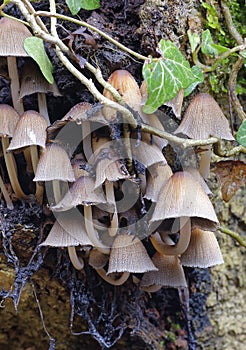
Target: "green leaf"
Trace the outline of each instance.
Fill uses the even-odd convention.
[[[246,58],[246,50],[244,50],[240,52],[240,55]]]
[[[206,29],[202,34],[202,42],[201,49],[202,53],[210,56],[214,57],[218,55],[218,51],[213,45],[214,43],[210,32],[208,28],[207,31]]]
[[[178,49],[171,41],[162,39],[158,45],[158,51],[162,58],[153,59],[144,63],[142,72],[147,85],[148,93],[148,99],[143,109],[144,113],[151,114],[167,101],[176,96],[177,92],[183,88],[185,89],[198,79],[197,78],[190,66],[188,61],[186,60]]]
[[[43,41],[41,38],[33,37],[29,37],[25,39],[24,43],[24,47],[26,51],[36,62],[39,66],[40,69],[42,73],[46,79],[50,84],[53,84],[54,80],[53,75],[52,77],[53,68],[52,64],[47,55],[44,46]]]
[[[195,32],[196,33],[192,33],[190,29],[187,32],[188,37],[190,44],[192,53],[193,52],[194,52],[199,44],[200,44],[200,36]]]
[[[93,10],[99,8],[100,6],[100,0],[66,0],[66,4],[67,4],[72,14],[72,15],[76,15],[81,9],[89,10]]]
[[[236,134],[236,139],[240,145],[243,145],[241,146],[246,147],[246,120],[244,120],[239,129],[237,133]]]
[[[203,82],[204,80],[204,76],[200,67],[196,66],[194,66],[190,69],[192,69],[193,73],[196,78],[196,80],[184,90],[184,97],[188,96],[195,88],[198,84]]]

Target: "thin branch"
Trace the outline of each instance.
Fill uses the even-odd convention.
[[[227,5],[226,1],[222,0],[221,1],[221,8],[224,16],[228,31],[234,39],[239,45],[243,44],[243,39],[242,37],[234,25],[230,11],[229,7]]]
[[[242,153],[246,154],[246,148],[241,145],[240,145],[229,150],[223,150],[222,147],[220,139],[214,146],[214,153],[220,157],[231,157],[239,154]]]
[[[241,121],[245,120],[246,118],[246,113],[245,113],[241,104],[237,96],[236,90],[237,78],[239,70],[240,70],[244,63],[245,59],[245,58],[240,56],[237,61],[233,66],[231,71],[229,79],[228,84],[229,95],[231,99],[233,107]]]
[[[246,248],[246,243],[238,233],[232,231],[227,228],[223,227],[220,226],[219,228],[219,232],[220,231],[230,236],[234,239],[242,246]]]
[[[149,59],[149,58],[138,53],[130,49],[117,41],[102,31],[86,22],[67,16],[64,15],[51,12],[43,11],[36,11],[36,16],[54,17],[60,19],[74,23],[87,28],[99,34],[110,42],[124,51],[134,56],[139,59],[144,60],[144,61]]]

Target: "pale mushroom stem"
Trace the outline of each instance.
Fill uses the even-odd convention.
[[[185,252],[188,247],[190,241],[191,233],[191,222],[189,217],[180,217],[180,235],[178,243],[174,245],[172,243],[171,245],[159,242],[154,236],[150,237],[151,242],[156,250],[158,252],[165,255],[179,255]]]
[[[0,178],[0,188],[2,192],[4,198],[8,209],[13,210],[14,208],[12,201],[10,197],[3,181],[1,175]]]
[[[47,105],[46,94],[44,93],[37,93],[38,101],[38,103],[39,113],[47,120],[48,126],[50,125],[50,121],[48,111]]]
[[[12,100],[14,108],[21,116],[24,112],[24,109],[22,99],[19,98],[20,85],[19,81],[19,77],[17,68],[16,57],[12,56],[8,56],[7,59],[8,70],[8,74],[10,79],[10,85]]]
[[[16,111],[21,115],[24,113],[24,108],[22,100],[19,96],[20,87],[18,71],[17,68],[16,57],[12,56],[8,56],[7,59],[8,70],[8,74],[10,79],[10,85],[12,100],[13,106]],[[24,150],[24,154],[27,164],[27,171],[31,173],[31,168],[32,170],[30,159],[29,149]]]
[[[127,279],[129,278],[130,274],[129,272],[123,272],[119,278],[115,279],[112,276],[108,275],[107,275],[106,271],[102,268],[98,269],[96,269],[97,273],[107,282],[113,285],[117,286],[121,285],[126,282]]]
[[[113,237],[114,236],[115,236],[118,230],[119,225],[118,218],[117,209],[115,199],[114,190],[114,186],[113,182],[110,182],[106,180],[105,184],[105,188],[107,201],[108,203],[113,204],[113,209],[114,211],[112,219],[110,223],[109,231],[109,235]]]
[[[20,199],[26,200],[30,199],[23,191],[20,185],[17,174],[17,170],[15,161],[14,156],[11,152],[6,152],[7,149],[9,145],[9,139],[5,137],[2,137],[2,147],[6,166],[10,182],[13,190],[17,198]]]
[[[110,248],[104,245],[103,244],[100,240],[98,236],[98,234],[94,227],[93,222],[92,214],[92,210],[91,206],[86,206],[86,204],[84,207],[84,211],[85,227],[89,238],[93,244],[98,250],[99,251],[105,254],[109,254],[110,252]]]
[[[91,134],[90,122],[88,121],[83,121],[82,124],[82,138],[83,148],[84,154],[89,164],[94,164],[94,154],[92,149]]]
[[[201,151],[202,150],[200,154],[200,161],[199,172],[204,179],[207,179],[208,176],[210,171],[210,163],[212,151],[212,145],[209,145],[205,146],[200,146]]]
[[[82,258],[78,257],[76,250],[77,249],[73,246],[67,247],[68,249],[68,251],[69,257],[75,269],[80,270],[82,270],[84,267],[84,262]]]
[[[36,173],[37,167],[39,159],[38,157],[38,153],[37,146],[35,145],[31,145],[30,148],[30,152],[32,164],[33,169],[34,173],[35,175]],[[42,204],[43,200],[43,195],[44,189],[42,184],[41,186],[37,180],[36,185],[36,191],[35,195],[37,203],[40,205]]]
[[[54,195],[55,204],[57,204],[61,201],[62,197],[60,185],[60,181],[58,180],[52,180],[53,195]]]

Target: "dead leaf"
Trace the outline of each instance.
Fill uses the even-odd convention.
[[[214,170],[217,176],[218,176],[221,183],[221,187],[222,197],[225,202],[227,202],[232,198],[235,193],[240,187],[245,186],[246,180],[246,164],[241,161],[237,161],[230,160],[226,161],[222,161],[215,164],[215,170]]]

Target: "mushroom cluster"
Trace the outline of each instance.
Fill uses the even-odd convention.
[[[172,169],[165,158],[163,150],[168,143],[165,139],[132,128],[117,111],[110,107],[81,102],[76,105],[61,119],[50,125],[44,95],[44,89],[58,95],[58,89],[41,86],[41,78],[32,65],[24,66],[19,101],[28,93],[35,92],[39,94],[39,107],[41,114],[36,111],[25,111],[13,102],[14,108],[7,105],[0,105],[0,132],[3,155],[12,190],[17,198],[26,201],[36,200],[40,205],[44,203],[48,205],[56,220],[42,246],[67,247],[69,256],[75,269],[82,270],[87,262],[106,281],[114,285],[121,285],[132,276],[133,282],[138,284],[141,289],[150,292],[155,292],[163,286],[179,288],[187,286],[183,266],[192,266],[204,268],[223,263],[221,252],[214,233],[218,226],[218,220],[209,197],[211,193],[205,181],[209,170],[209,159],[211,151],[208,147],[199,154],[200,164],[199,168]],[[210,95],[202,93],[195,96],[175,133],[182,133],[191,138],[206,138],[210,136],[233,140],[228,123],[219,106]],[[125,70],[117,70],[111,74],[108,81],[121,95],[127,108],[134,111],[140,121],[163,131],[164,127],[158,114],[147,115],[143,113],[142,108],[147,96],[145,82],[140,88],[131,74]],[[15,152],[23,152],[27,173],[32,173],[30,190],[26,194],[20,184]],[[13,207],[1,177],[0,187],[9,208]],[[103,94],[108,98],[114,100],[110,92],[106,89]],[[30,85],[30,81],[37,81],[35,91]],[[174,106],[173,100],[167,105]],[[5,52],[6,56],[13,54]],[[3,18],[0,22],[7,22]],[[180,101],[178,105],[180,115]]]
[[[218,224],[218,220],[209,197],[211,193],[203,177],[202,169],[190,168],[173,172],[163,154],[163,148],[167,145],[167,141],[143,132],[140,134],[133,130],[116,111],[109,107],[93,106],[87,103],[78,103],[62,119],[57,121],[47,128],[47,143],[40,157],[34,181],[45,182],[46,192],[50,208],[57,219],[42,246],[67,247],[72,264],[78,270],[83,269],[86,262],[106,281],[114,285],[121,285],[132,275],[133,280],[142,289],[149,292],[155,292],[163,286],[179,288],[187,286],[183,266],[190,266],[204,268],[223,263],[222,255],[215,234]],[[144,96],[131,74],[123,69],[112,73],[109,82],[120,92],[128,106],[136,111],[144,122],[163,130],[163,126],[157,115],[145,115],[142,111]],[[208,135],[214,135],[228,139],[232,139],[226,119],[223,115],[222,119],[224,135],[218,135],[214,130],[208,131]],[[176,132],[184,132],[182,126],[187,120],[187,113]],[[195,96],[195,103],[204,101],[204,94]],[[200,116],[205,118],[201,111],[206,107],[200,107]],[[193,120],[194,128],[199,121]],[[108,98],[114,98],[105,91]]]

